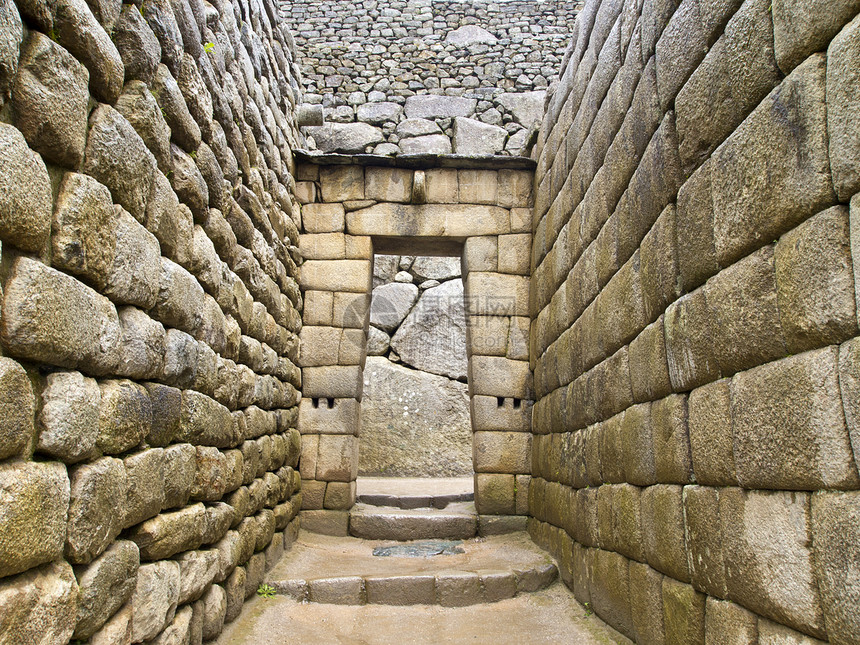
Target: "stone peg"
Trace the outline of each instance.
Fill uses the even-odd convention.
[[[296,119],[297,125],[301,127],[308,126],[322,126],[324,122],[323,110],[321,105],[307,104],[302,104],[297,107],[296,114]]]
[[[427,203],[426,177],[424,170],[416,170],[413,176],[413,180],[410,204],[418,205]]]

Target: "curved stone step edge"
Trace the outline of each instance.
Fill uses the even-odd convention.
[[[416,605],[421,604],[457,607],[496,602],[514,597],[519,593],[530,593],[546,588],[558,578],[558,569],[554,563],[547,563],[523,570],[441,571],[433,575],[347,576],[302,580],[268,580],[267,583],[275,589],[277,594],[287,596],[297,601],[347,605],[377,604],[382,605]]]
[[[459,493],[455,494],[427,496],[378,494],[363,494],[358,496],[357,502],[379,507],[390,507],[408,510],[415,510],[421,508],[433,508],[441,510],[446,508],[450,503],[467,502],[474,501],[474,493]]]

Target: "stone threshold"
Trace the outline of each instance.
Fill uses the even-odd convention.
[[[450,154],[444,155],[428,154],[387,156],[370,154],[350,154],[325,153],[298,149],[294,151],[296,162],[325,166],[338,165],[378,166],[419,170],[446,168],[498,170],[528,170],[533,171],[536,167],[536,161],[528,157],[517,157],[493,155],[485,156],[473,156]]]

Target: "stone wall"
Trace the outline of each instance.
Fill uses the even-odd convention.
[[[296,366],[302,302],[297,284],[298,206],[293,204],[292,149],[302,144],[291,115],[297,99],[298,73],[287,36],[274,22],[274,8],[266,1],[149,0],[135,5],[118,2],[7,0],[0,2],[0,211],[2,306],[0,325],[0,641],[6,643],[196,643],[214,638],[238,612],[295,534],[301,504],[297,412],[301,374]]]
[[[535,371],[534,441],[530,502],[532,535],[559,557],[565,583],[604,620],[639,643],[860,642],[860,523],[858,393],[860,378],[857,296],[860,202],[860,4],[855,0],[804,1],[590,0],[579,16],[558,85],[553,90],[538,144],[532,286],[532,361]]]
[[[325,152],[372,152],[385,155],[430,153],[478,155],[526,155],[529,136],[541,119],[546,86],[556,79],[572,25],[581,3],[577,0],[482,0],[465,2],[458,0],[373,0],[358,3],[347,0],[281,0],[282,19],[294,31],[307,88],[306,101],[323,104],[327,125],[306,130],[317,148]]]
[[[466,320],[460,257],[442,257],[378,255],[374,257],[373,282],[361,418],[361,434],[359,454],[359,475],[422,477],[472,476],[472,443],[467,380]]]
[[[300,361],[303,377],[303,397],[298,418],[302,441],[301,475],[303,482],[302,526],[321,532],[345,535],[348,529],[348,511],[355,502],[361,435],[361,407],[365,384],[374,254],[461,256],[467,320],[466,349],[473,435],[476,508],[481,515],[517,515],[524,521],[530,469],[532,378],[528,362],[528,300],[532,170],[513,169],[433,168],[425,170],[400,167],[302,164],[298,168],[297,196],[303,204],[300,249],[305,259],[299,278],[305,298]],[[493,160],[519,166],[523,160]]]

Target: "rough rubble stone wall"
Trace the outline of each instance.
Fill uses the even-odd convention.
[[[298,84],[294,55],[269,3],[256,1],[148,0],[137,5],[77,0],[2,0],[0,8],[0,214],[2,305],[0,332],[0,643],[196,643],[214,638],[235,617],[298,529],[294,518],[301,505],[297,411],[301,373],[296,366],[302,302],[296,280],[298,231],[293,219],[292,149],[301,144],[292,116]]]
[[[565,583],[604,620],[639,643],[860,642],[860,500],[858,402],[860,367],[857,297],[860,232],[860,2],[779,0],[590,0],[579,17],[560,79],[550,98],[538,145],[532,287],[532,358],[535,371],[534,442],[530,502],[532,535],[558,555]]]
[[[358,3],[348,0],[283,0],[280,5],[284,22],[294,31],[307,88],[306,101],[323,104],[328,126],[308,130],[319,149],[328,152],[375,152],[379,154],[445,153],[523,155],[530,131],[541,120],[544,89],[556,78],[573,22],[581,3],[577,0],[476,0],[374,0]],[[446,101],[410,99],[417,95],[453,97]]]
[[[519,520],[500,519],[524,527],[530,467],[531,435],[529,421],[534,390],[528,360],[528,304],[532,171],[442,168],[423,170],[370,166],[300,164],[296,194],[303,204],[300,248],[304,259],[299,280],[305,297],[300,361],[303,377],[303,395],[298,416],[303,448],[300,469],[303,482],[302,526],[319,532],[347,535],[349,510],[355,502],[361,432],[361,403],[364,389],[373,276],[374,249],[385,254],[384,244],[396,241],[399,253],[437,252],[461,256],[467,319],[468,378],[472,417],[476,505],[484,526],[495,522],[491,515],[519,516]],[[481,334],[493,338],[496,342],[483,341]]]
[[[359,475],[417,477],[472,476],[472,442],[467,381],[466,318],[460,257],[376,255],[374,260],[370,318],[361,415],[361,434],[359,454]]]

